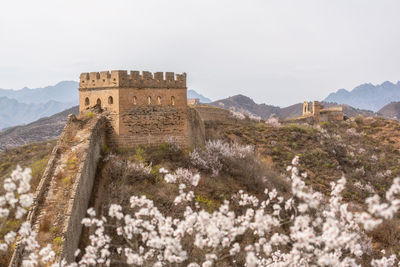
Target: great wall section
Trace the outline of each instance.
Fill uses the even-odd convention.
[[[59,257],[70,261],[74,259],[74,252],[78,246],[82,228],[81,221],[85,216],[94,181],[97,164],[101,154],[101,148],[105,144],[107,120],[104,115],[99,114],[89,119],[79,120],[74,115],[70,115],[61,137],[53,150],[45,171],[35,194],[33,206],[30,211],[27,218],[37,233],[37,239],[40,245],[55,243],[55,249]],[[10,266],[20,266],[24,253],[23,245],[17,245]]]
[[[41,180],[34,195],[34,203],[28,214],[27,219],[33,227],[40,245],[52,244],[58,260],[65,259],[68,263],[75,260],[75,252],[79,247],[82,230],[81,222],[86,214],[92,194],[99,162],[103,155],[104,150],[134,148],[140,145],[159,145],[167,142],[176,144],[189,149],[205,144],[205,124],[232,120],[236,121],[229,110],[207,105],[202,105],[195,101],[187,99],[186,74],[162,73],[155,73],[131,71],[128,75],[126,71],[101,72],[84,73],[80,75],[79,102],[80,116],[69,115],[66,125],[51,155]],[[326,109],[317,102],[313,102],[312,113],[309,108],[309,102],[303,104],[303,116],[294,119],[293,121],[315,122],[329,120],[343,120],[342,108]],[[20,266],[25,254],[23,245],[17,242],[9,267]]]
[[[119,101],[118,94],[114,91],[115,100],[112,104],[122,102],[125,107],[123,115],[119,113],[119,108],[110,109],[110,104],[101,106],[97,103],[91,106],[81,100],[80,113],[78,118],[73,115],[69,115],[66,125],[57,143],[52,152],[41,180],[34,194],[34,203],[28,214],[27,219],[37,233],[37,239],[40,245],[52,244],[59,260],[64,258],[68,263],[75,259],[74,253],[78,248],[82,230],[81,220],[85,217],[96,176],[96,172],[103,148],[110,146],[117,146],[121,148],[132,147],[139,145],[155,145],[164,142],[173,142],[189,148],[203,145],[205,141],[205,134],[204,121],[200,113],[207,117],[214,118],[221,118],[221,110],[212,107],[194,108],[187,105],[185,81],[180,80],[180,91],[175,91],[168,87],[159,88],[155,91],[147,92],[140,87],[141,91],[136,91],[130,99],[139,102],[138,98],[143,97],[142,105],[130,102],[133,109],[128,109],[127,97],[124,101]],[[138,122],[130,127],[132,137],[127,140],[124,136],[117,142],[119,130],[116,121],[123,116],[127,117]],[[17,242],[9,266],[15,267],[20,266],[25,255],[23,245]],[[107,92],[100,92],[97,87],[95,92],[88,92],[83,89],[83,100],[90,95],[92,99],[99,98],[108,98]],[[146,102],[149,94],[156,97],[160,95],[175,102],[168,101],[164,106],[158,101],[153,105]],[[161,81],[162,86],[177,84],[169,72],[166,77],[169,82]],[[99,76],[103,77],[99,74],[91,74],[87,77]],[[170,114],[176,112],[181,114],[177,117]],[[229,112],[222,110],[223,115],[228,116]],[[144,77],[149,74],[145,72]],[[121,89],[120,85],[115,87]]]

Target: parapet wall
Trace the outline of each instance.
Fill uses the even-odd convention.
[[[194,108],[188,107],[187,114],[188,122],[188,126],[189,146],[192,148],[201,147],[205,145],[205,128],[204,121],[201,116],[199,112]]]
[[[108,122],[105,116],[99,114],[87,121],[78,120],[74,115],[70,115],[61,137],[53,151],[43,176],[35,193],[34,202],[27,219],[31,224],[34,231],[38,232],[37,239],[40,245],[53,244],[54,238],[61,238],[63,244],[55,250],[59,251],[57,259],[65,259],[69,262],[74,261],[74,253],[78,247],[82,228],[81,220],[85,217],[91,194],[98,162],[101,154],[101,146],[105,144]],[[24,246],[17,242],[12,259],[9,266],[16,267],[21,265],[23,258],[28,256],[24,251]],[[45,230],[44,225],[49,225],[55,231]]]
[[[209,105],[198,105],[194,107],[198,112],[203,120],[206,122],[214,122],[223,121],[221,122],[228,121],[235,121],[231,115],[229,110],[224,109],[216,107]]]
[[[131,72],[120,70],[110,71],[83,73],[80,76],[80,82],[79,89],[82,90],[111,87],[121,87],[144,88],[186,88],[186,73],[178,74],[175,75],[174,72],[165,72],[165,77],[163,72],[152,73],[147,71],[140,72],[138,71],[129,71]]]
[[[83,119],[77,119],[74,115],[70,115],[61,137],[53,151],[43,176],[36,191],[33,206],[28,215],[28,220],[38,234],[38,239],[41,246],[51,243],[56,238],[62,238],[62,243],[58,250],[57,258],[71,262],[75,260],[74,254],[78,247],[82,231],[81,221],[86,215],[94,183],[98,163],[100,159],[102,147],[105,143],[113,145],[113,136],[110,132],[111,126],[108,112],[94,113],[93,119],[83,115]],[[130,130],[126,135],[122,135],[124,145],[129,144],[134,145],[155,144],[166,142],[173,142],[194,147],[205,145],[205,129],[203,120],[197,110],[189,107],[182,109],[172,109],[168,107],[157,106],[152,108],[146,107],[135,109],[133,114],[125,114],[125,118]],[[21,266],[22,259],[27,256],[22,245],[17,243],[10,266]],[[55,231],[43,230],[43,222],[47,222]],[[122,141],[119,137],[117,141]]]
[[[320,111],[320,121],[343,121],[344,119],[344,115],[342,110],[340,106],[340,108],[332,108]]]
[[[309,102],[305,101],[303,104],[303,107],[302,116],[296,118],[292,118],[285,121],[303,122],[308,123],[313,123],[329,121],[343,121],[344,119],[343,109],[341,106],[337,107],[333,107],[325,109],[324,106],[317,101],[313,101],[312,104],[312,110],[309,109]]]
[[[83,148],[82,159],[79,166],[73,186],[72,193],[68,201],[67,211],[64,218],[63,237],[63,245],[60,259],[61,258],[69,262],[73,261],[75,257],[74,254],[78,248],[82,229],[81,221],[86,215],[93,186],[98,162],[101,156],[101,149],[106,141],[106,136],[107,120],[103,115],[96,120],[96,122],[90,131],[86,146]]]
[[[70,115],[65,126],[63,131],[56,145],[53,149],[44,172],[37,188],[34,194],[34,200],[31,208],[28,213],[26,221],[33,225],[39,214],[39,208],[41,204],[43,204],[46,195],[45,195],[48,190],[49,185],[54,175],[54,171],[56,167],[57,162],[61,153],[62,142],[66,137],[67,133],[66,129],[68,128],[71,123],[72,116]],[[19,243],[19,239],[17,241],[12,258],[10,261],[9,267],[17,267],[21,265],[24,255],[24,247]]]

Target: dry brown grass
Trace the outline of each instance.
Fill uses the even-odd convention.
[[[397,255],[400,251],[400,246],[399,242],[400,238],[400,219],[394,219],[390,220],[386,220],[372,231],[368,234],[372,237],[374,248],[378,251],[385,249],[389,255],[393,253]]]

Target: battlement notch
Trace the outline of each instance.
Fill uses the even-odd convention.
[[[113,70],[112,72],[108,71],[84,73],[80,74],[80,81],[79,88],[80,90],[101,88],[114,87],[150,88],[169,88],[180,89],[178,88],[186,89],[186,73],[178,74],[174,74],[174,72],[165,72],[165,77],[163,72],[152,73],[147,71],[138,72],[140,71],[130,71],[129,73],[125,70]]]

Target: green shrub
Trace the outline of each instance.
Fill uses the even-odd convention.
[[[355,121],[359,127],[360,126],[363,124],[363,121],[362,117],[357,117],[356,116]]]
[[[137,148],[135,152],[135,156],[134,156],[136,160],[141,161],[139,162],[144,162],[145,160],[145,156],[146,154],[143,148],[142,147],[138,147],[140,148]]]
[[[70,177],[66,177],[62,179],[62,183],[66,186],[71,184],[71,180]]]
[[[74,158],[70,158],[72,159],[68,159],[67,162],[68,169],[75,169],[76,167],[76,159]]]
[[[92,112],[88,112],[86,115],[87,118],[90,119],[94,118],[95,114]]]
[[[32,174],[31,172],[32,178],[32,184],[35,184],[40,181],[40,180],[47,165],[47,164],[49,157],[50,156],[46,156],[41,159],[34,161],[29,167],[31,168]]]
[[[102,153],[107,154],[110,152],[110,148],[106,145],[108,144],[103,144],[101,148]]]
[[[55,226],[51,226],[53,227],[50,227],[49,231],[53,234],[55,234],[57,232],[57,228]]]
[[[209,199],[205,198],[207,197],[203,197],[200,195],[196,195],[196,200],[199,204],[203,204],[209,211],[212,210],[213,202],[213,200]]]
[[[53,241],[53,244],[56,246],[61,246],[63,243],[63,239],[60,237],[55,237]]]
[[[326,129],[331,127],[332,125],[332,123],[328,121],[324,122],[321,122],[320,125],[321,127]]]
[[[0,171],[3,171],[10,167],[11,164],[7,162],[0,165]]]

